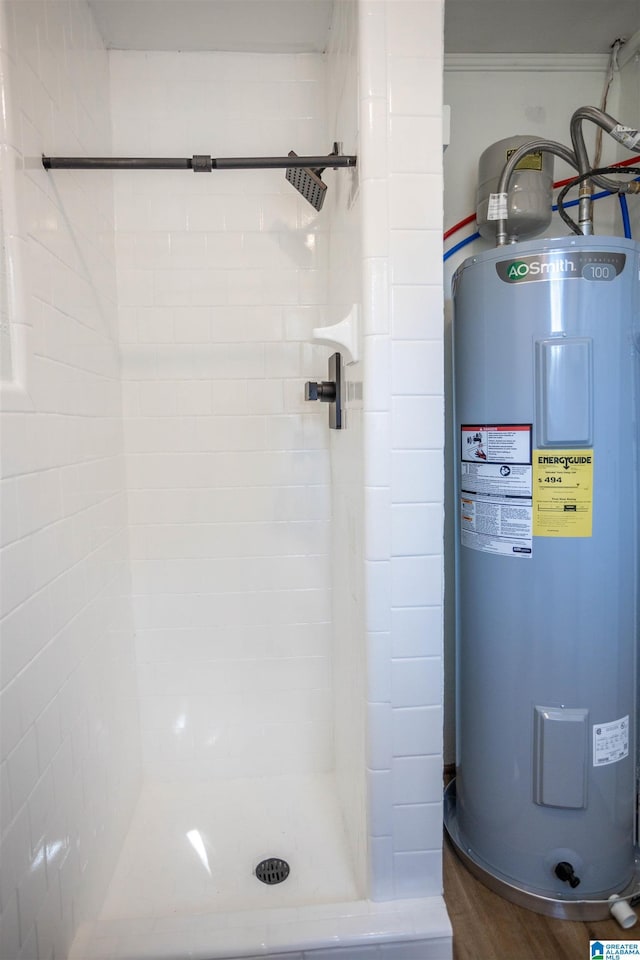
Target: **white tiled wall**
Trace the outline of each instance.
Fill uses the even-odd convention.
[[[9,320],[30,335],[30,355],[15,383],[2,384],[2,547],[0,715],[1,736],[0,793],[0,956],[9,960],[65,958],[75,931],[97,906],[128,820],[138,780],[137,727],[128,580],[125,564],[127,550],[118,353],[115,338],[115,282],[111,178],[107,175],[46,174],[39,161],[42,153],[110,152],[108,60],[85,3],[4,2],[0,9],[0,77],[3,108],[2,151],[5,275],[11,279]]]
[[[442,253],[442,3],[438,0],[363,1],[360,5],[360,49],[361,181],[365,285],[364,388],[365,577],[368,642],[368,770],[372,896],[377,899],[438,895],[441,891],[443,454],[444,443]]]
[[[241,776],[326,770],[333,766],[330,655],[331,626],[329,453],[326,406],[304,402],[304,379],[326,379],[327,348],[310,344],[311,332],[326,316],[328,259],[327,222],[286,182],[284,171],[224,171],[120,174],[116,186],[117,255],[124,376],[125,432],[138,667],[145,770],[155,776]],[[325,120],[325,61],[320,55],[200,54],[113,52],[111,56],[115,154],[182,157],[204,152],[219,157],[329,153],[332,148]]]
[[[360,890],[367,891],[366,732],[366,642],[363,556],[364,540],[362,382],[363,362],[344,364],[345,393],[344,430],[331,432],[333,637],[333,680],[335,723],[335,758],[338,788]],[[362,317],[363,299],[363,275],[361,229],[362,213],[358,169],[347,177],[341,176],[334,181],[341,189],[341,196],[331,200],[330,217],[329,324],[339,322],[357,305],[358,318]],[[343,142],[343,152],[360,154],[358,95],[358,5],[355,1],[335,4],[327,64],[328,115],[331,122],[330,139]],[[362,322],[359,318],[358,351],[362,355]]]
[[[301,403],[303,379],[322,379],[328,350],[307,345],[312,326],[336,322],[360,293],[363,305],[364,361],[347,371],[350,393],[345,432],[332,438],[334,501],[335,646],[336,746],[338,770],[357,769],[368,722],[371,881],[376,897],[431,895],[440,891],[442,500],[443,392],[441,258],[441,3],[417,2],[361,3],[358,26],[351,5],[341,5],[328,60],[332,77],[345,76],[345,89],[328,84],[329,116],[341,118],[332,130],[323,117],[324,64],[321,58],[114,53],[112,60],[117,152],[167,155],[285,153],[293,144],[298,152],[320,152],[338,138],[350,152],[360,123],[359,185],[344,174],[325,174],[343,202],[323,221],[270,173],[123,176],[117,191],[118,263],[123,303],[121,337],[125,353],[126,430],[142,710],[147,769],[156,774],[216,775],[302,769],[332,764],[329,657],[329,465],[325,411]],[[364,854],[364,781],[351,773],[339,779],[356,849]],[[361,47],[358,113],[352,99],[356,29]],[[255,703],[262,688],[275,692],[264,715]],[[354,232],[364,217],[360,244]]]

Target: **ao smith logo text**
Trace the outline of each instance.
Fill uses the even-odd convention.
[[[507,284],[529,283],[535,281],[572,280],[583,280],[593,282],[613,281],[624,269],[626,258],[625,254],[614,253],[605,250],[585,252],[553,252],[496,262],[498,277]]]
[[[556,275],[575,272],[577,268],[575,263],[571,259],[564,258],[545,262],[538,260],[532,260],[528,262],[523,260],[511,262],[507,270],[507,279],[511,281],[516,281],[524,279],[528,277],[532,278],[537,276]]]

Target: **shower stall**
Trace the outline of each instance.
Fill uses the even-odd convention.
[[[2,491],[0,956],[26,960],[102,960],[271,958],[449,960],[450,929],[441,894],[443,389],[441,243],[441,0],[341,0],[333,4],[326,49],[202,49],[108,49],[99,30],[100,3],[3,1],[0,19],[2,271]],[[335,144],[358,164],[304,173],[301,197],[282,170],[44,169],[41,157],[326,156]],[[326,405],[305,402],[305,382],[326,380],[329,354],[342,352],[343,429],[329,430]],[[328,330],[349,317],[350,337]]]

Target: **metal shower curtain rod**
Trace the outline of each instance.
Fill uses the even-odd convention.
[[[270,169],[309,168],[313,170],[329,168],[350,167],[356,166],[357,157],[353,155],[330,154],[322,156],[250,157],[214,158],[208,155],[195,155],[190,158],[119,158],[97,157],[58,157],[42,156],[42,162],[45,169],[153,169],[157,170],[180,169],[190,169],[196,172],[210,172],[215,169]]]

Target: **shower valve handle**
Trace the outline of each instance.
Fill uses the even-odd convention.
[[[329,404],[328,410],[329,416],[329,428],[334,429],[342,429],[342,368],[340,355],[337,351],[328,358],[328,381],[309,381],[305,382],[305,401],[321,401]]]
[[[336,383],[332,381],[325,381],[319,382],[309,381],[305,383],[305,400],[310,401],[335,402],[336,398]]]

